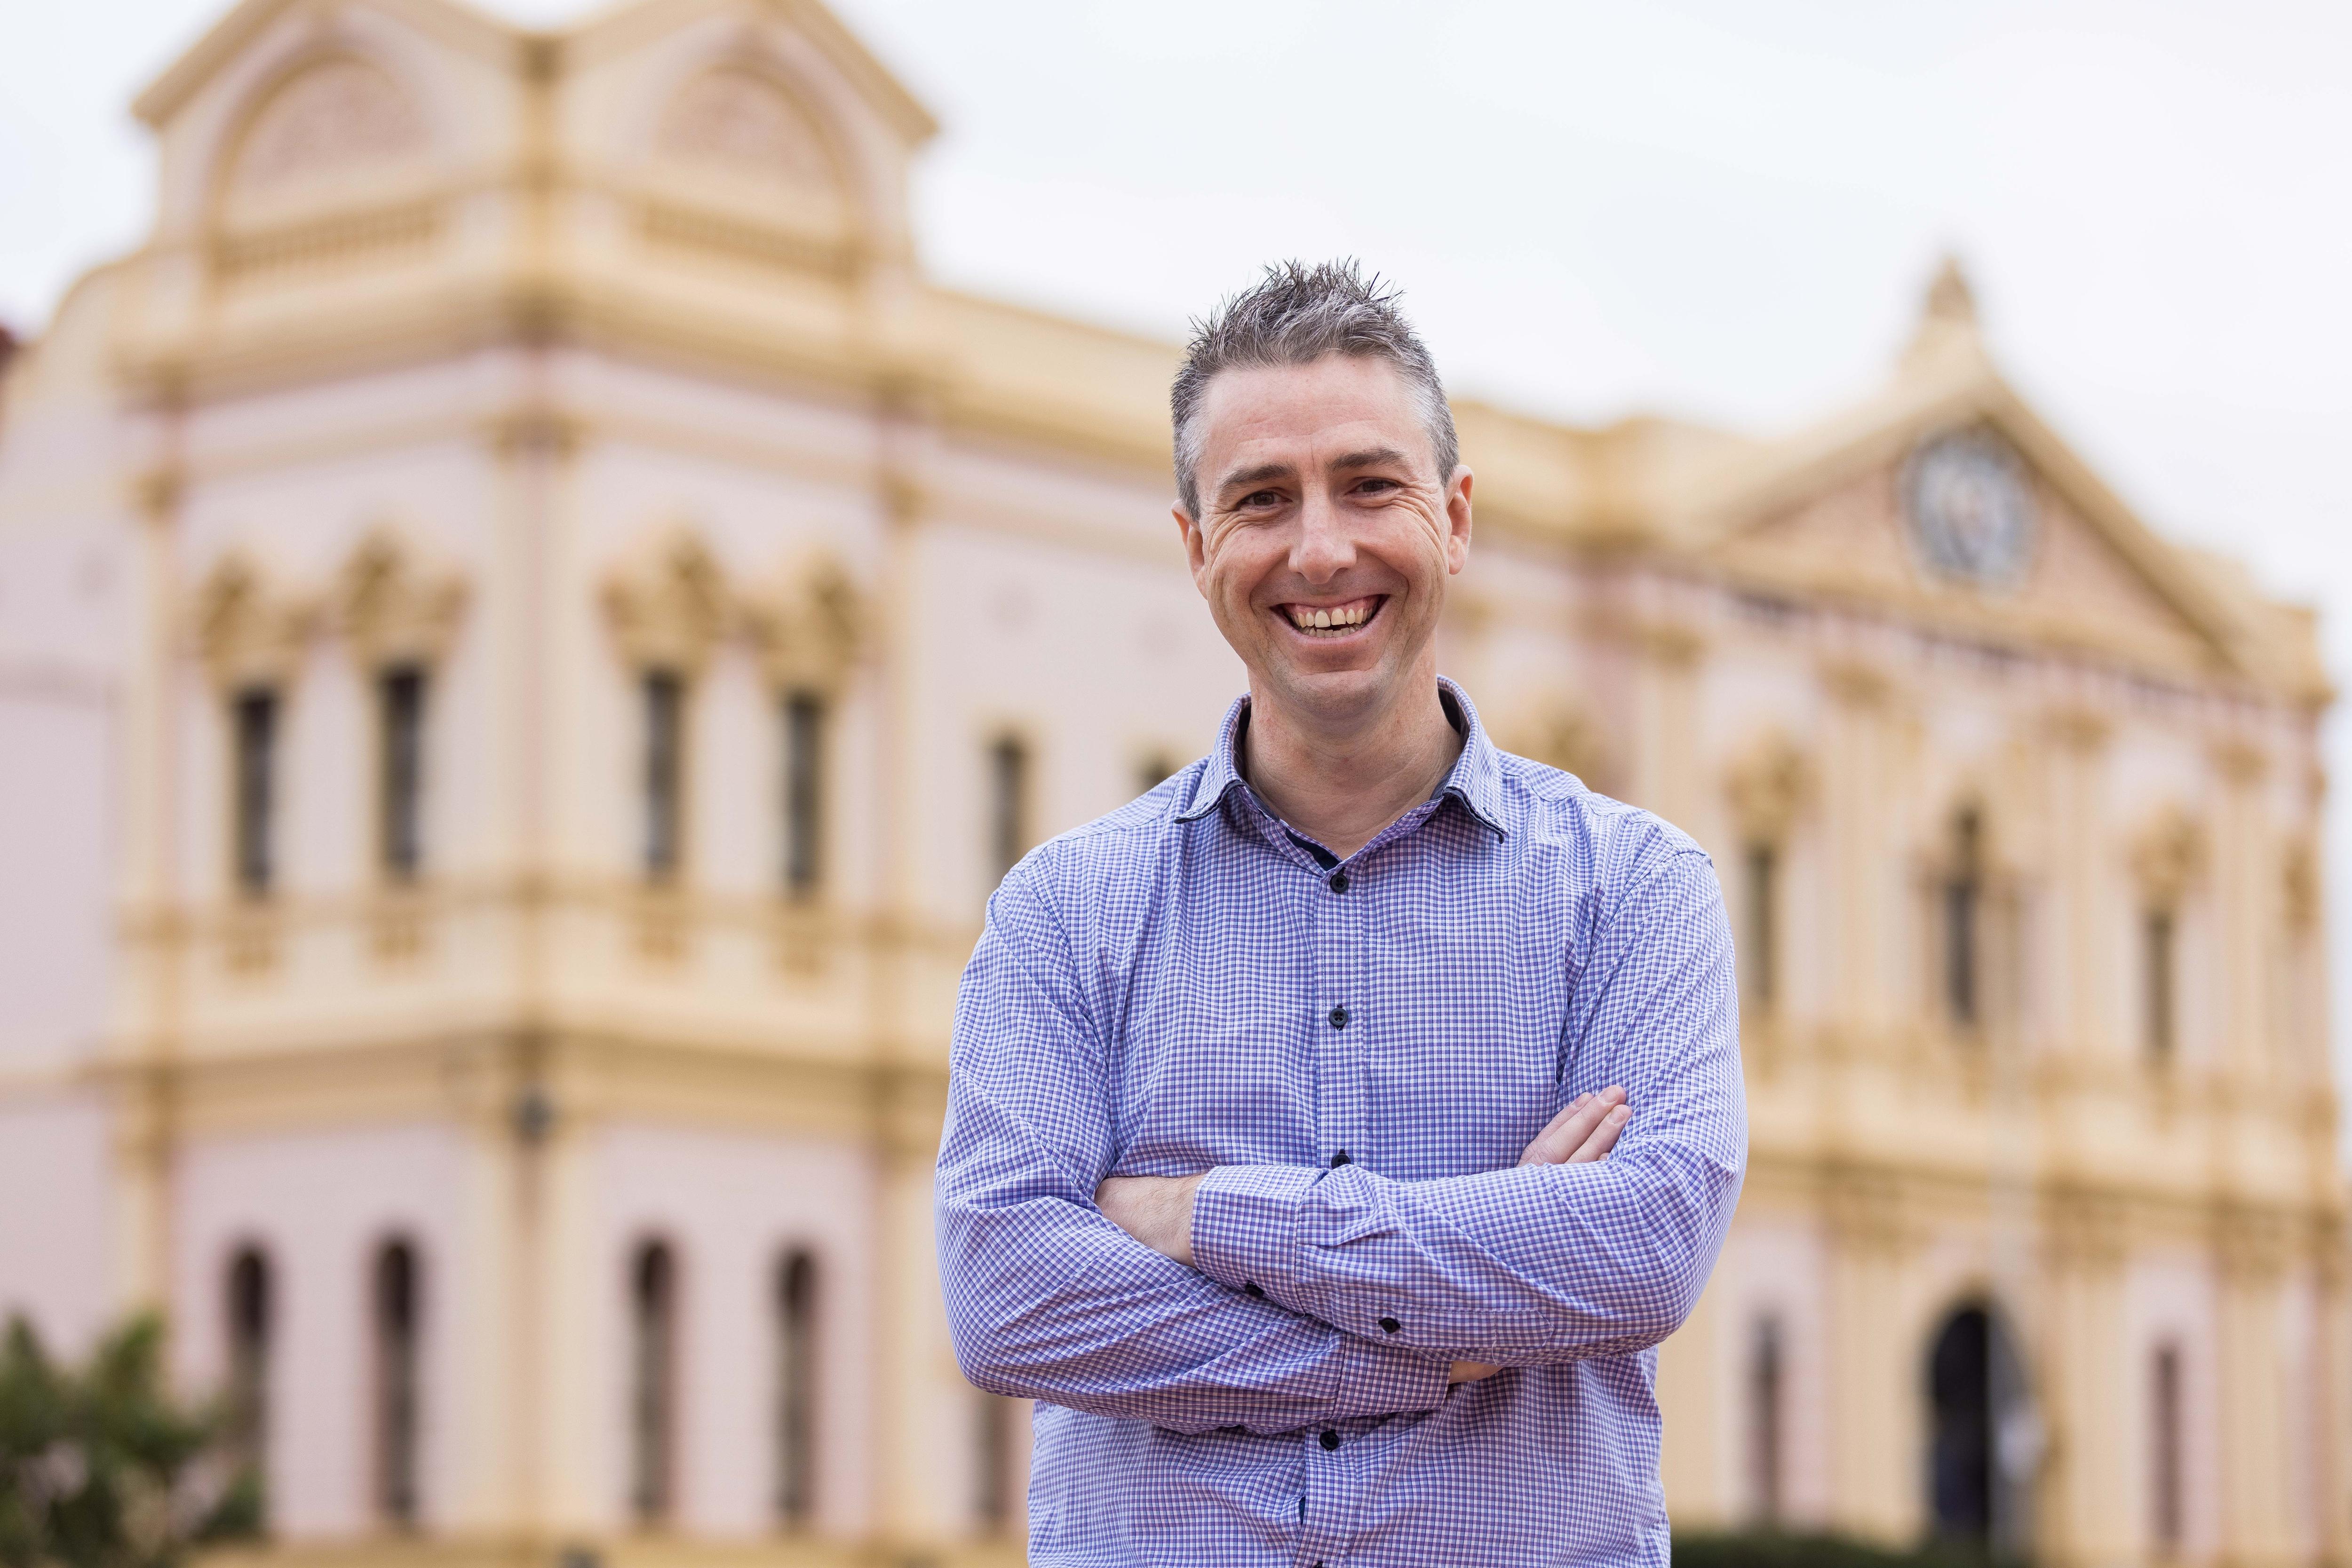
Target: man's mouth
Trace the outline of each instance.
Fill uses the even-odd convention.
[[[1344,638],[1360,631],[1376,618],[1386,601],[1386,595],[1374,595],[1328,605],[1314,605],[1296,602],[1280,605],[1277,610],[1298,632],[1319,641]]]

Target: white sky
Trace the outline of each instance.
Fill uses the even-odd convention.
[[[1975,280],[1996,353],[2014,382],[2156,527],[2245,557],[2274,591],[2321,602],[2336,679],[2352,675],[2352,5],[2312,0],[835,0],[835,7],[943,121],[918,185],[919,232],[929,269],[946,282],[1169,336],[1270,257],[1353,253],[1400,281],[1455,391],[1578,419],[1655,408],[1767,430],[1805,420],[1864,390],[1900,344],[1937,254],[1957,248]],[[137,240],[152,167],[127,100],[224,10],[226,0],[18,0],[0,13],[0,321],[34,332],[79,268]],[[2333,884],[2352,889],[2352,813],[2334,811]],[[499,0],[492,9],[534,23],[578,15],[568,0]],[[2352,777],[2352,725],[2336,725],[2333,771]],[[2352,959],[2351,915],[2336,920],[2338,958]]]

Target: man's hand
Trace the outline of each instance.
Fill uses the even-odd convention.
[[[1097,1186],[1094,1200],[1103,1214],[1136,1239],[1187,1267],[1192,1263],[1192,1228],[1194,1193],[1206,1173],[1180,1177],[1138,1176],[1108,1178]]]
[[[1632,1115],[1622,1087],[1612,1085],[1596,1093],[1582,1094],[1560,1112],[1526,1148],[1517,1164],[1591,1163],[1605,1159]],[[1495,1364],[1456,1360],[1451,1364],[1449,1385],[1476,1382],[1493,1375],[1501,1369]]]
[[[1632,1111],[1622,1088],[1612,1084],[1595,1093],[1582,1094],[1555,1116],[1521,1154],[1517,1165],[1589,1163],[1605,1159],[1631,1118]]]
[[[1192,1263],[1191,1240],[1194,1193],[1206,1173],[1180,1177],[1138,1176],[1108,1178],[1098,1186],[1094,1198],[1100,1211],[1135,1239],[1187,1267]],[[1517,1165],[1596,1162],[1606,1158],[1632,1116],[1623,1088],[1613,1085],[1580,1096],[1554,1118],[1524,1150]],[[1498,1365],[1458,1360],[1451,1364],[1449,1384],[1473,1383],[1496,1375]]]

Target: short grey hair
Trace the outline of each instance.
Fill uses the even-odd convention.
[[[1329,354],[1383,359],[1395,367],[1419,402],[1442,485],[1460,461],[1458,439],[1442,380],[1427,349],[1395,304],[1402,292],[1375,276],[1365,277],[1353,258],[1307,266],[1294,260],[1269,267],[1257,285],[1225,301],[1207,319],[1195,321],[1184,361],[1171,386],[1174,470],[1181,507],[1188,517],[1200,517],[1198,467],[1203,436],[1199,425],[1200,409],[1212,379],[1228,369],[1305,365]]]

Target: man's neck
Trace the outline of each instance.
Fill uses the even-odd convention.
[[[1411,683],[1410,694],[1364,722],[1338,731],[1301,722],[1255,690],[1238,762],[1254,792],[1286,823],[1345,859],[1435,792],[1458,758],[1465,740],[1446,716],[1433,673],[1427,681]]]

